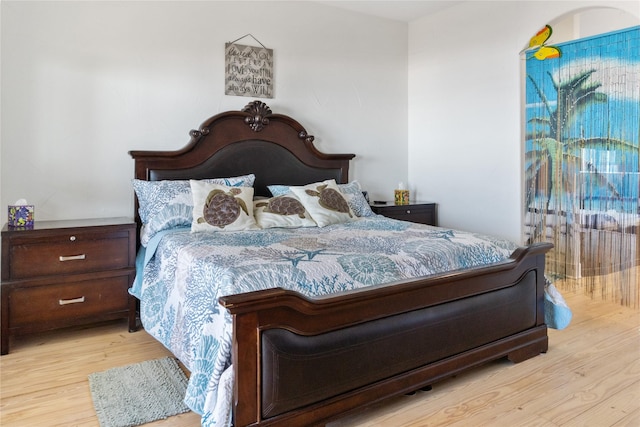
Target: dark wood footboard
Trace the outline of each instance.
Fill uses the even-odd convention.
[[[326,422],[347,412],[395,395],[406,393],[431,384],[470,368],[505,356],[514,362],[520,362],[548,350],[547,330],[544,320],[544,258],[551,245],[541,243],[516,250],[508,260],[488,266],[389,284],[312,299],[279,288],[220,298],[220,302],[232,314],[234,323],[233,360],[236,378],[234,421],[236,426],[261,425],[312,425]]]

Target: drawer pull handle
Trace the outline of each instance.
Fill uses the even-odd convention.
[[[86,258],[85,254],[79,254],[81,255],[65,256],[59,256],[59,261],[61,262],[75,260],[83,260]]]
[[[411,210],[407,210],[406,212],[407,214],[411,214]]]
[[[64,300],[62,299],[59,300],[59,305],[64,306],[62,305],[66,305],[78,303],[83,303],[85,302],[85,298],[83,295],[82,297],[71,299]]]

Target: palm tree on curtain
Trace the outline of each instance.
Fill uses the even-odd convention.
[[[581,73],[564,82],[556,82],[550,72],[547,72],[556,91],[557,99],[555,110],[532,76],[527,76],[541,100],[548,117],[535,117],[529,120],[534,129],[526,134],[526,140],[531,142],[532,148],[525,153],[526,172],[525,176],[526,194],[525,203],[526,209],[530,210],[535,201],[542,200],[540,220],[532,227],[530,242],[544,241],[548,214],[555,214],[558,220],[562,216],[566,218],[567,227],[571,227],[575,205],[574,196],[577,191],[575,178],[586,164],[586,171],[590,173],[594,184],[607,191],[609,195],[616,199],[622,198],[613,184],[591,162],[583,162],[582,149],[611,150],[626,152],[638,151],[638,147],[624,141],[606,136],[593,137],[575,136],[571,134],[574,125],[584,111],[591,105],[607,103],[607,94],[598,91],[602,84],[589,82],[590,77],[597,70],[593,69]],[[555,230],[554,243],[558,244],[559,225]],[[550,210],[553,201],[554,210]]]

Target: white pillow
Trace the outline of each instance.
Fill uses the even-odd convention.
[[[316,227],[317,225],[298,198],[292,192],[284,195],[267,199],[259,199],[254,201],[254,216],[259,227],[264,229],[278,227],[283,228]]]
[[[190,184],[193,197],[193,220],[191,226],[191,232],[210,231],[233,231],[257,229],[253,213],[253,197],[254,189],[250,187],[234,187],[191,180]]]
[[[335,181],[333,179],[298,187],[290,187],[291,191],[297,196],[319,227],[323,227],[327,225],[352,221],[357,219]]]

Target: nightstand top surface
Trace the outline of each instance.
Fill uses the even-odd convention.
[[[370,206],[376,207],[395,206],[403,206],[422,205],[435,204],[435,202],[425,201],[412,201],[408,204],[400,205],[395,204],[395,202],[391,200],[392,201],[386,201],[383,203],[378,203],[372,202],[371,201]]]
[[[9,227],[6,222],[2,228],[2,232],[16,232],[36,230],[42,230],[59,229],[85,227],[104,226],[116,225],[133,224],[134,222],[133,218],[123,217],[116,217],[112,218],[96,218],[80,219],[60,220],[34,221],[34,226],[29,228],[17,228]]]

